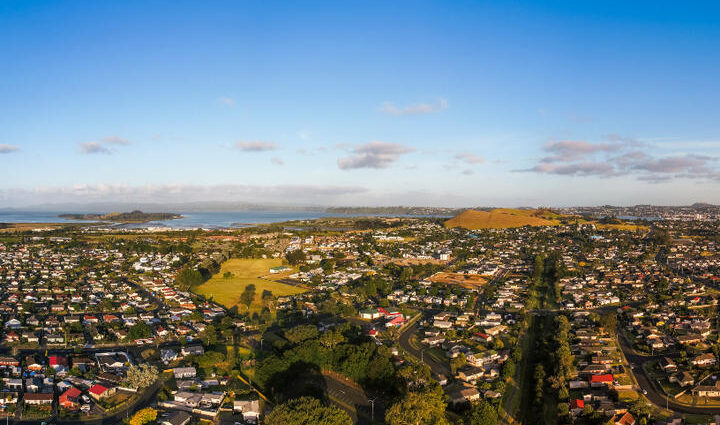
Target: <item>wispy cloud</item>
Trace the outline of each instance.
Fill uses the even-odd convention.
[[[275,142],[261,141],[238,141],[233,145],[239,150],[247,152],[257,152],[272,151],[277,149]]]
[[[414,103],[403,107],[399,107],[388,101],[383,103],[378,110],[389,115],[412,115],[436,113],[448,108],[448,103],[445,99],[441,99],[434,103]]]
[[[607,163],[587,162],[582,162],[578,163],[566,164],[542,163],[537,165],[526,171],[533,171],[541,173],[575,176],[610,176],[618,174],[613,166]]]
[[[5,144],[0,144],[0,154],[7,154],[19,151],[20,149],[18,146]]]
[[[585,141],[559,141],[557,142],[549,142],[544,146],[543,150],[553,155],[542,159],[542,162],[565,162],[577,160],[589,154],[600,152],[610,152],[617,151],[623,147],[618,143],[592,143]]]
[[[484,158],[469,152],[462,152],[455,155],[455,159],[462,161],[468,164],[480,164],[485,162]]]
[[[535,166],[520,171],[569,176],[587,176],[610,177],[632,175],[643,181],[656,182],[666,181],[672,178],[681,178],[715,180],[720,180],[720,171],[717,167],[717,158],[711,156],[682,153],[659,155],[645,144],[633,138],[610,134],[604,137],[610,142],[567,141],[551,142],[543,146],[543,151],[551,154],[540,159]]]
[[[373,141],[355,147],[350,156],[344,157],[338,159],[338,167],[344,170],[364,168],[380,169],[386,168],[401,156],[414,151],[415,149],[411,147],[397,143],[377,141]]]
[[[284,165],[285,163],[283,159],[278,157],[273,157],[272,159],[271,157],[271,162],[276,165]]]
[[[101,142],[105,144],[118,145],[129,145],[130,141],[126,139],[113,135],[114,136],[109,136],[102,139],[101,138]]]
[[[307,185],[302,184],[290,185],[241,185],[237,184],[207,185],[165,184],[134,186],[118,184],[77,184],[70,186],[42,186],[31,189],[13,188],[0,188],[0,199],[15,205],[29,205],[40,202],[47,203],[59,203],[74,202],[78,203],[99,202],[138,202],[159,203],[220,201],[229,202],[277,202],[310,204],[314,203],[331,204],[368,192],[367,188],[359,186]]]
[[[112,154],[111,150],[109,149],[99,142],[87,142],[85,143],[81,143],[79,144],[82,154]]]
[[[110,154],[115,153],[113,149],[109,148],[109,146],[126,146],[131,144],[129,140],[114,135],[103,138],[97,141],[79,143],[80,150],[82,154]]]
[[[233,98],[229,97],[220,97],[219,99],[218,97],[218,102],[223,105],[229,107],[231,107],[235,105],[235,101]]]

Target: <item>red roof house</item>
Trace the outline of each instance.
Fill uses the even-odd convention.
[[[629,413],[625,413],[620,419],[615,422],[615,424],[620,425],[634,425],[636,421],[634,417]]]
[[[397,316],[392,319],[387,322],[386,322],[385,326],[388,327],[399,327],[403,325],[406,321],[402,316]]]
[[[81,395],[81,391],[75,387],[71,387],[61,395],[59,397],[59,405],[67,409],[76,409],[79,404],[79,399]]]
[[[67,366],[68,364],[67,358],[66,358],[62,356],[54,355],[49,357],[49,365],[55,369],[62,366]]]
[[[104,386],[99,384],[94,384],[88,391],[91,397],[98,399],[111,395],[115,392],[115,388],[108,388]]]
[[[592,375],[590,379],[591,386],[592,385],[609,384],[613,383],[614,379],[612,374],[603,374],[601,375]]]

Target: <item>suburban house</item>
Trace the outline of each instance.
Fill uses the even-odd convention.
[[[81,395],[81,391],[75,387],[71,387],[59,396],[59,405],[64,408],[71,410],[76,409],[79,405],[79,400]]]
[[[233,406],[233,411],[236,413],[241,413],[245,421],[252,423],[257,424],[259,420],[260,412],[259,400],[243,401],[245,400],[235,400]]]
[[[89,388],[88,392],[90,396],[97,400],[106,397],[110,396],[116,392],[116,387],[109,388],[99,384],[96,384]]]
[[[47,405],[52,405],[54,397],[52,393],[25,393],[23,396],[24,403],[32,405],[40,405],[38,406]]]
[[[174,368],[173,371],[175,379],[179,379],[194,378],[196,377],[196,369],[193,367],[177,367],[179,368]]]

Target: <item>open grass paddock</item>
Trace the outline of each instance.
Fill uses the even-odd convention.
[[[244,312],[246,308],[245,304],[240,305],[240,298],[247,285],[254,284],[256,288],[256,298],[250,306],[250,312],[259,312],[262,308],[261,296],[264,290],[270,290],[275,297],[291,295],[305,292],[305,289],[275,281],[282,279],[295,272],[295,270],[276,274],[270,274],[270,268],[282,265],[282,261],[278,259],[231,259],[222,264],[220,272],[215,275],[208,281],[193,290],[198,293],[212,299],[228,308],[238,305],[238,312]],[[233,273],[229,279],[222,276],[227,272]]]

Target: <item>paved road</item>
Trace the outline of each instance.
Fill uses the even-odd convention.
[[[407,352],[418,360],[422,359],[424,363],[429,366],[434,376],[443,375],[448,378],[451,377],[450,369],[447,364],[438,362],[429,355],[423,355],[422,350],[414,347],[410,342],[411,337],[417,335],[419,331],[419,321],[418,321],[404,331],[399,339],[399,345]]]
[[[643,367],[645,363],[662,358],[662,355],[642,355],[635,352],[631,347],[629,342],[620,332],[619,339],[621,348],[628,362],[633,365],[632,372],[641,388],[647,392],[646,396],[649,401],[660,408],[667,408],[680,413],[710,415],[720,414],[720,407],[689,406],[678,403],[672,398],[665,397],[657,387],[651,381],[652,378],[648,376]]]
[[[141,395],[140,399],[132,406],[105,417],[91,420],[65,420],[55,417],[47,419],[46,422],[50,424],[63,425],[75,425],[79,424],[88,425],[116,425],[122,422],[124,418],[132,416],[136,411],[146,407],[155,401],[156,394],[162,385],[163,380],[159,379]],[[15,425],[37,425],[40,421],[25,421],[17,419],[9,422]]]
[[[323,375],[326,386],[326,390],[331,401],[348,412],[355,423],[362,425],[371,425],[371,416],[374,413],[375,422],[383,422],[385,411],[385,407],[382,400],[378,397],[375,398],[373,413],[370,400],[365,391],[349,385],[331,376]]]

